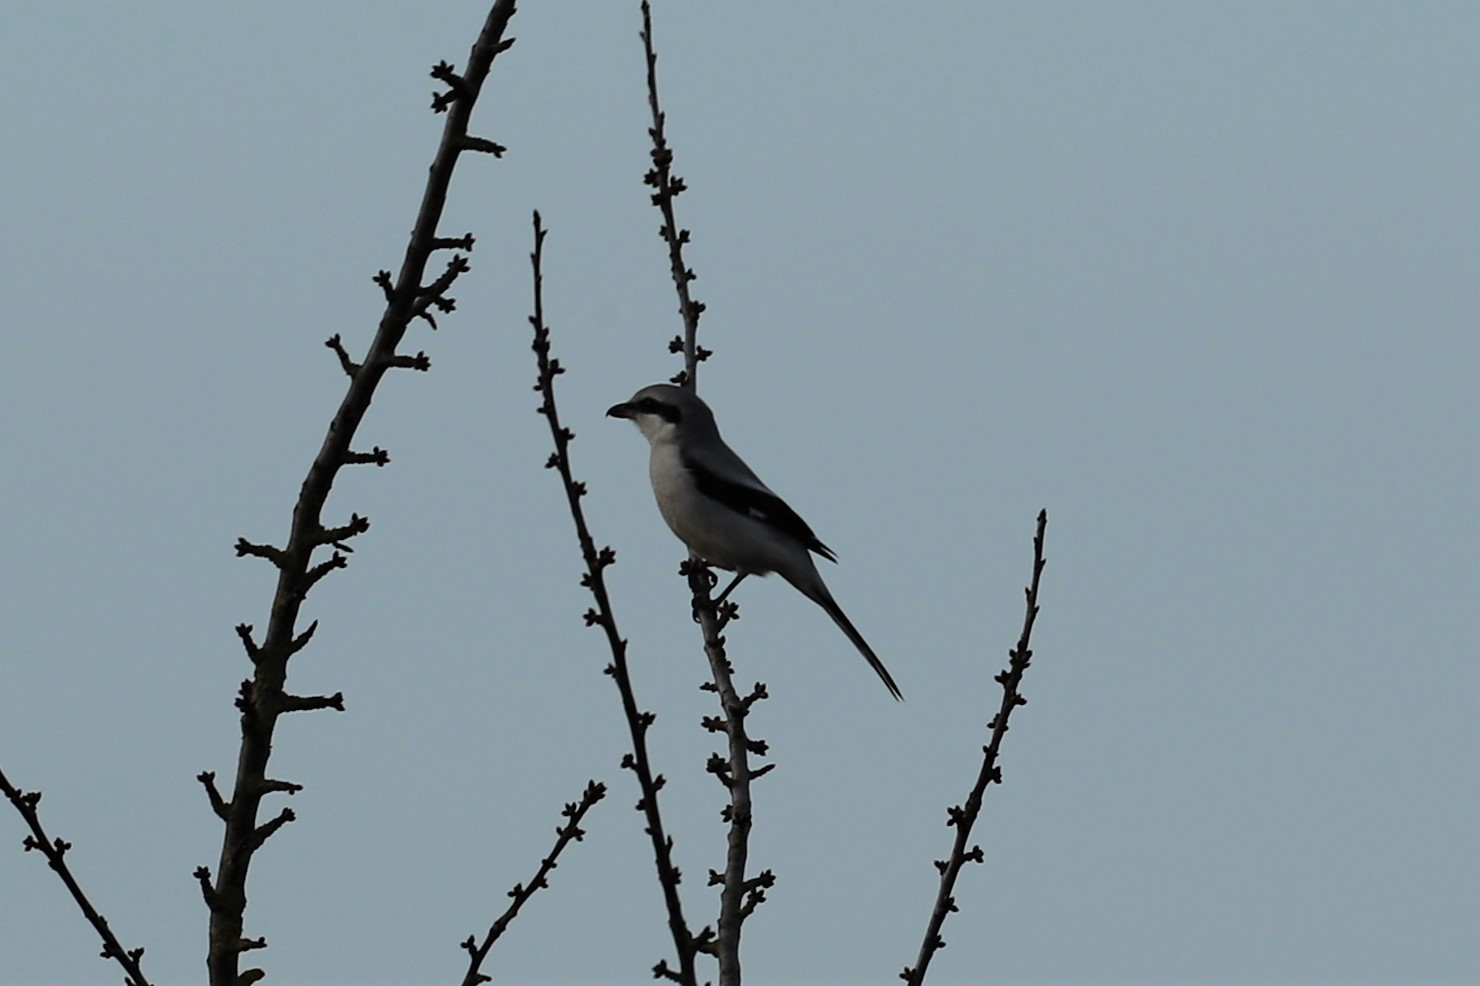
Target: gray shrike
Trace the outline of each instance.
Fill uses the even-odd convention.
[[[756,477],[749,467],[723,442],[710,408],[690,389],[658,383],[639,390],[629,401],[610,407],[607,416],[631,419],[650,444],[649,473],[658,507],[669,527],[695,554],[716,567],[737,572],[736,577],[714,601],[720,603],[746,576],[777,573],[826,611],[874,669],[897,700],[903,696],[886,668],[835,602],[811,558],[811,551],[835,562],[835,554],[818,539],[804,520]]]

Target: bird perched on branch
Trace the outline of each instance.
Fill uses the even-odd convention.
[[[865,658],[897,700],[903,697],[891,675],[833,598],[810,556],[813,552],[835,563],[836,557],[796,512],[770,490],[722,439],[710,409],[692,390],[667,383],[643,387],[628,401],[609,408],[608,416],[630,419],[650,443],[650,477],[658,507],[669,527],[695,554],[711,565],[737,573],[735,578],[714,601],[720,603],[748,576],[776,573],[820,606],[834,621]]]

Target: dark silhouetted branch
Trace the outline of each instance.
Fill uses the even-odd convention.
[[[461,986],[474,986],[491,981],[491,977],[480,972],[481,965],[489,952],[518,914],[524,903],[539,890],[548,888],[548,875],[556,868],[559,855],[571,841],[580,841],[586,832],[579,825],[589,810],[606,795],[606,786],[592,779],[587,785],[579,801],[566,804],[562,812],[567,821],[556,829],[557,839],[549,854],[543,859],[534,877],[526,884],[516,884],[507,894],[513,901],[500,917],[494,921],[481,944],[476,943],[472,934],[460,944],[469,954],[469,965]]]
[[[710,352],[697,345],[697,330],[705,305],[691,297],[690,283],[698,277],[686,264],[682,252],[682,246],[690,241],[690,230],[678,228],[673,201],[688,188],[683,179],[672,174],[673,154],[665,135],[665,115],[660,109],[656,71],[657,57],[653,42],[650,4],[645,0],[641,6],[643,26],[641,36],[644,45],[648,94],[652,123],[648,132],[654,144],[650,153],[654,166],[644,175],[644,182],[653,188],[652,202],[660,211],[663,219],[658,233],[668,246],[670,269],[679,300],[679,311],[686,331],[670,347],[672,352],[683,352],[685,359],[685,370],[671,379],[675,383],[697,386],[697,364],[709,356]]]
[[[720,906],[714,950],[720,969],[719,982],[724,986],[740,983],[741,974],[739,952],[743,923],[765,895],[752,895],[746,875],[749,836],[753,820],[751,782],[775,765],[756,770],[750,764],[750,754],[765,755],[766,743],[749,737],[744,724],[753,704],[767,695],[764,685],[759,683],[747,698],[740,697],[732,681],[733,670],[726,653],[722,622],[709,597],[716,580],[709,569],[692,558],[680,567],[688,579],[713,679],[701,686],[717,693],[724,714],[722,718],[705,717],[703,724],[712,731],[723,730],[727,736],[728,758],[712,754],[707,768],[719,778],[730,796],[721,816],[729,826],[724,874],[711,873],[711,882],[721,885]],[[775,876],[767,869],[765,887],[774,884]]]
[[[370,453],[347,451],[344,456],[345,465],[366,464],[373,464],[379,467],[389,464],[390,459],[387,451],[376,445]]]
[[[501,157],[507,149],[505,146],[484,138],[470,136],[465,138],[462,145],[464,150],[491,154],[495,157]]]
[[[253,628],[251,624],[238,624],[235,629],[250,659],[255,663],[259,658],[260,650],[251,635]]]
[[[931,958],[945,943],[940,931],[948,914],[957,910],[954,894],[955,881],[966,862],[983,862],[984,855],[980,845],[968,847],[972,827],[979,816],[985,791],[990,783],[1001,783],[1002,775],[997,760],[1012,709],[1027,703],[1019,690],[1023,673],[1028,668],[1032,654],[1030,647],[1031,634],[1038,612],[1038,592],[1041,574],[1045,565],[1044,549],[1047,515],[1045,510],[1038,515],[1034,541],[1034,560],[1030,584],[1025,588],[1026,610],[1023,625],[1017,645],[1009,654],[1009,667],[995,677],[1003,692],[998,712],[987,726],[991,731],[990,742],[983,747],[984,757],[979,774],[964,804],[948,809],[948,827],[955,827],[955,839],[949,859],[934,861],[940,876],[939,890],[915,966],[904,968],[899,978],[913,986],[923,983]]]
[[[723,876],[717,932],[711,949],[719,961],[719,986],[737,986],[741,980],[739,949],[742,925],[763,895],[754,898],[747,908],[747,880],[745,875],[752,818],[751,781],[759,774],[751,769],[748,755],[766,748],[747,737],[745,720],[754,702],[766,696],[763,686],[748,700],[742,700],[734,687],[721,633],[724,622],[735,616],[735,607],[725,604],[723,618],[709,596],[716,577],[693,555],[679,570],[687,576],[693,596],[693,610],[701,629],[713,680],[711,688],[717,693],[724,715],[722,721],[728,740],[728,764],[723,772],[715,772],[728,790],[730,801],[722,815],[729,824],[726,865]],[[652,166],[643,179],[653,190],[651,200],[662,216],[659,234],[668,246],[670,270],[685,331],[668,345],[671,352],[684,354],[684,370],[672,378],[673,382],[696,389],[698,364],[712,354],[697,343],[698,322],[706,306],[692,297],[690,286],[697,276],[684,259],[683,248],[690,240],[690,231],[678,227],[673,201],[688,188],[682,178],[672,174],[673,154],[665,135],[665,116],[660,106],[650,4],[645,0],[641,6],[648,100],[651,113]]]
[[[354,362],[343,345],[341,336],[336,334],[324,343],[329,348],[335,352],[346,375],[353,379],[360,368],[360,364]]]
[[[280,570],[267,627],[260,643],[253,643],[249,632],[240,633],[254,664],[253,677],[244,683],[237,696],[242,738],[231,799],[215,797],[212,808],[225,805],[227,815],[219,863],[214,880],[205,866],[196,870],[211,915],[207,967],[210,986],[243,986],[265,975],[260,969],[240,969],[239,954],[266,943],[243,936],[248,874],[253,855],[262,842],[293,816],[286,811],[265,824],[258,824],[264,796],[289,789],[266,778],[278,716],[299,709],[343,707],[341,696],[293,697],[285,691],[289,659],[306,644],[312,631],[298,632],[297,623],[306,594],[320,578],[346,563],[342,552],[314,565],[314,550],[357,532],[326,530],[322,521],[323,509],[340,469],[348,464],[388,462],[385,452],[354,453],[349,450],[385,372],[393,368],[428,369],[426,354],[403,356],[397,352],[413,319],[430,316],[426,309],[451,310],[452,302],[444,294],[468,263],[455,254],[440,277],[427,284],[427,267],[434,251],[463,246],[437,234],[452,177],[467,143],[470,117],[496,54],[509,45],[503,36],[516,5],[510,0],[497,0],[492,6],[461,74],[443,61],[431,74],[448,87],[433,103],[447,118],[398,274],[381,271],[374,278],[387,303],[363,360],[354,362],[337,335],[328,341],[350,382],[301,487],[287,542],[280,550],[239,540],[237,552],[268,557]]]
[[[652,713],[639,710],[626,659],[627,642],[619,634],[603,572],[615,562],[615,552],[609,547],[596,548],[580,503],[587,489],[573,477],[568,447],[575,434],[561,424],[555,397],[555,377],[564,372],[558,361],[550,356],[549,330],[544,321],[542,294],[542,260],[545,235],[538,212],[534,214],[534,248],[531,254],[534,287],[533,344],[539,370],[535,389],[542,397],[537,411],[547,420],[555,450],[544,464],[559,474],[573,518],[581,554],[586,567],[580,583],[592,593],[596,605],[584,614],[585,625],[602,627],[613,659],[606,669],[618,686],[634,749],[623,757],[621,766],[635,773],[642,795],[636,807],[644,813],[680,969],[671,971],[665,961],[657,967],[666,971],[665,977],[692,986],[698,986],[694,964],[695,942],[684,917],[679,891],[681,873],[673,861],[671,837],[666,835],[657,797],[665,782],[662,775],[653,773],[645,735],[655,719]]]
[[[365,532],[371,527],[368,519],[357,514],[352,514],[349,522],[341,527],[320,529],[317,539],[319,545],[331,544],[343,551],[353,551],[342,543]]]
[[[310,568],[302,574],[296,594],[299,601],[306,597],[309,592],[316,584],[333,571],[347,567],[347,559],[339,551],[335,551],[329,559]],[[269,636],[271,633],[271,626],[269,626]]]
[[[433,249],[453,249],[471,252],[475,244],[475,239],[472,233],[468,233],[460,237],[453,238],[441,237],[436,238],[433,243]]]
[[[313,711],[325,709],[333,709],[341,712],[345,711],[343,696],[339,691],[332,695],[304,696],[284,694],[282,704],[282,711],[287,712]]]
[[[419,352],[413,356],[409,355],[393,355],[387,359],[386,364],[389,368],[409,369],[421,372],[426,372],[430,370],[430,360],[424,352]]]
[[[281,570],[290,562],[282,550],[270,545],[252,543],[239,537],[235,547],[237,557],[259,557],[268,560]]]
[[[259,848],[269,838],[286,824],[296,820],[296,815],[291,808],[285,808],[280,811],[279,815],[253,830],[249,840],[253,849]],[[265,790],[268,786],[263,784]]]
[[[72,845],[61,838],[52,839],[44,830],[37,809],[42,796],[41,791],[23,792],[12,784],[0,769],[0,789],[22,817],[30,831],[23,841],[24,849],[40,851],[66,887],[86,919],[102,940],[101,958],[115,960],[124,969],[126,986],[151,986],[139,965],[145,948],[125,949],[111,930],[107,921],[90,902],[65,860],[65,855]]]
[[[290,646],[290,654],[295,654],[303,649],[311,640],[319,625],[316,619],[302,633],[295,637]]]
[[[224,822],[229,816],[230,807],[223,799],[215,783],[215,772],[205,771],[197,775],[197,780],[205,787],[210,805],[213,811]]]

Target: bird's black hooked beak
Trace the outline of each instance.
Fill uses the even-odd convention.
[[[630,402],[624,402],[612,406],[607,410],[606,415],[610,417],[630,419],[633,417],[634,411]]]

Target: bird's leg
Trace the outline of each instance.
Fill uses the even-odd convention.
[[[718,596],[713,599],[713,605],[717,608],[749,573],[739,572],[731,582]]]

